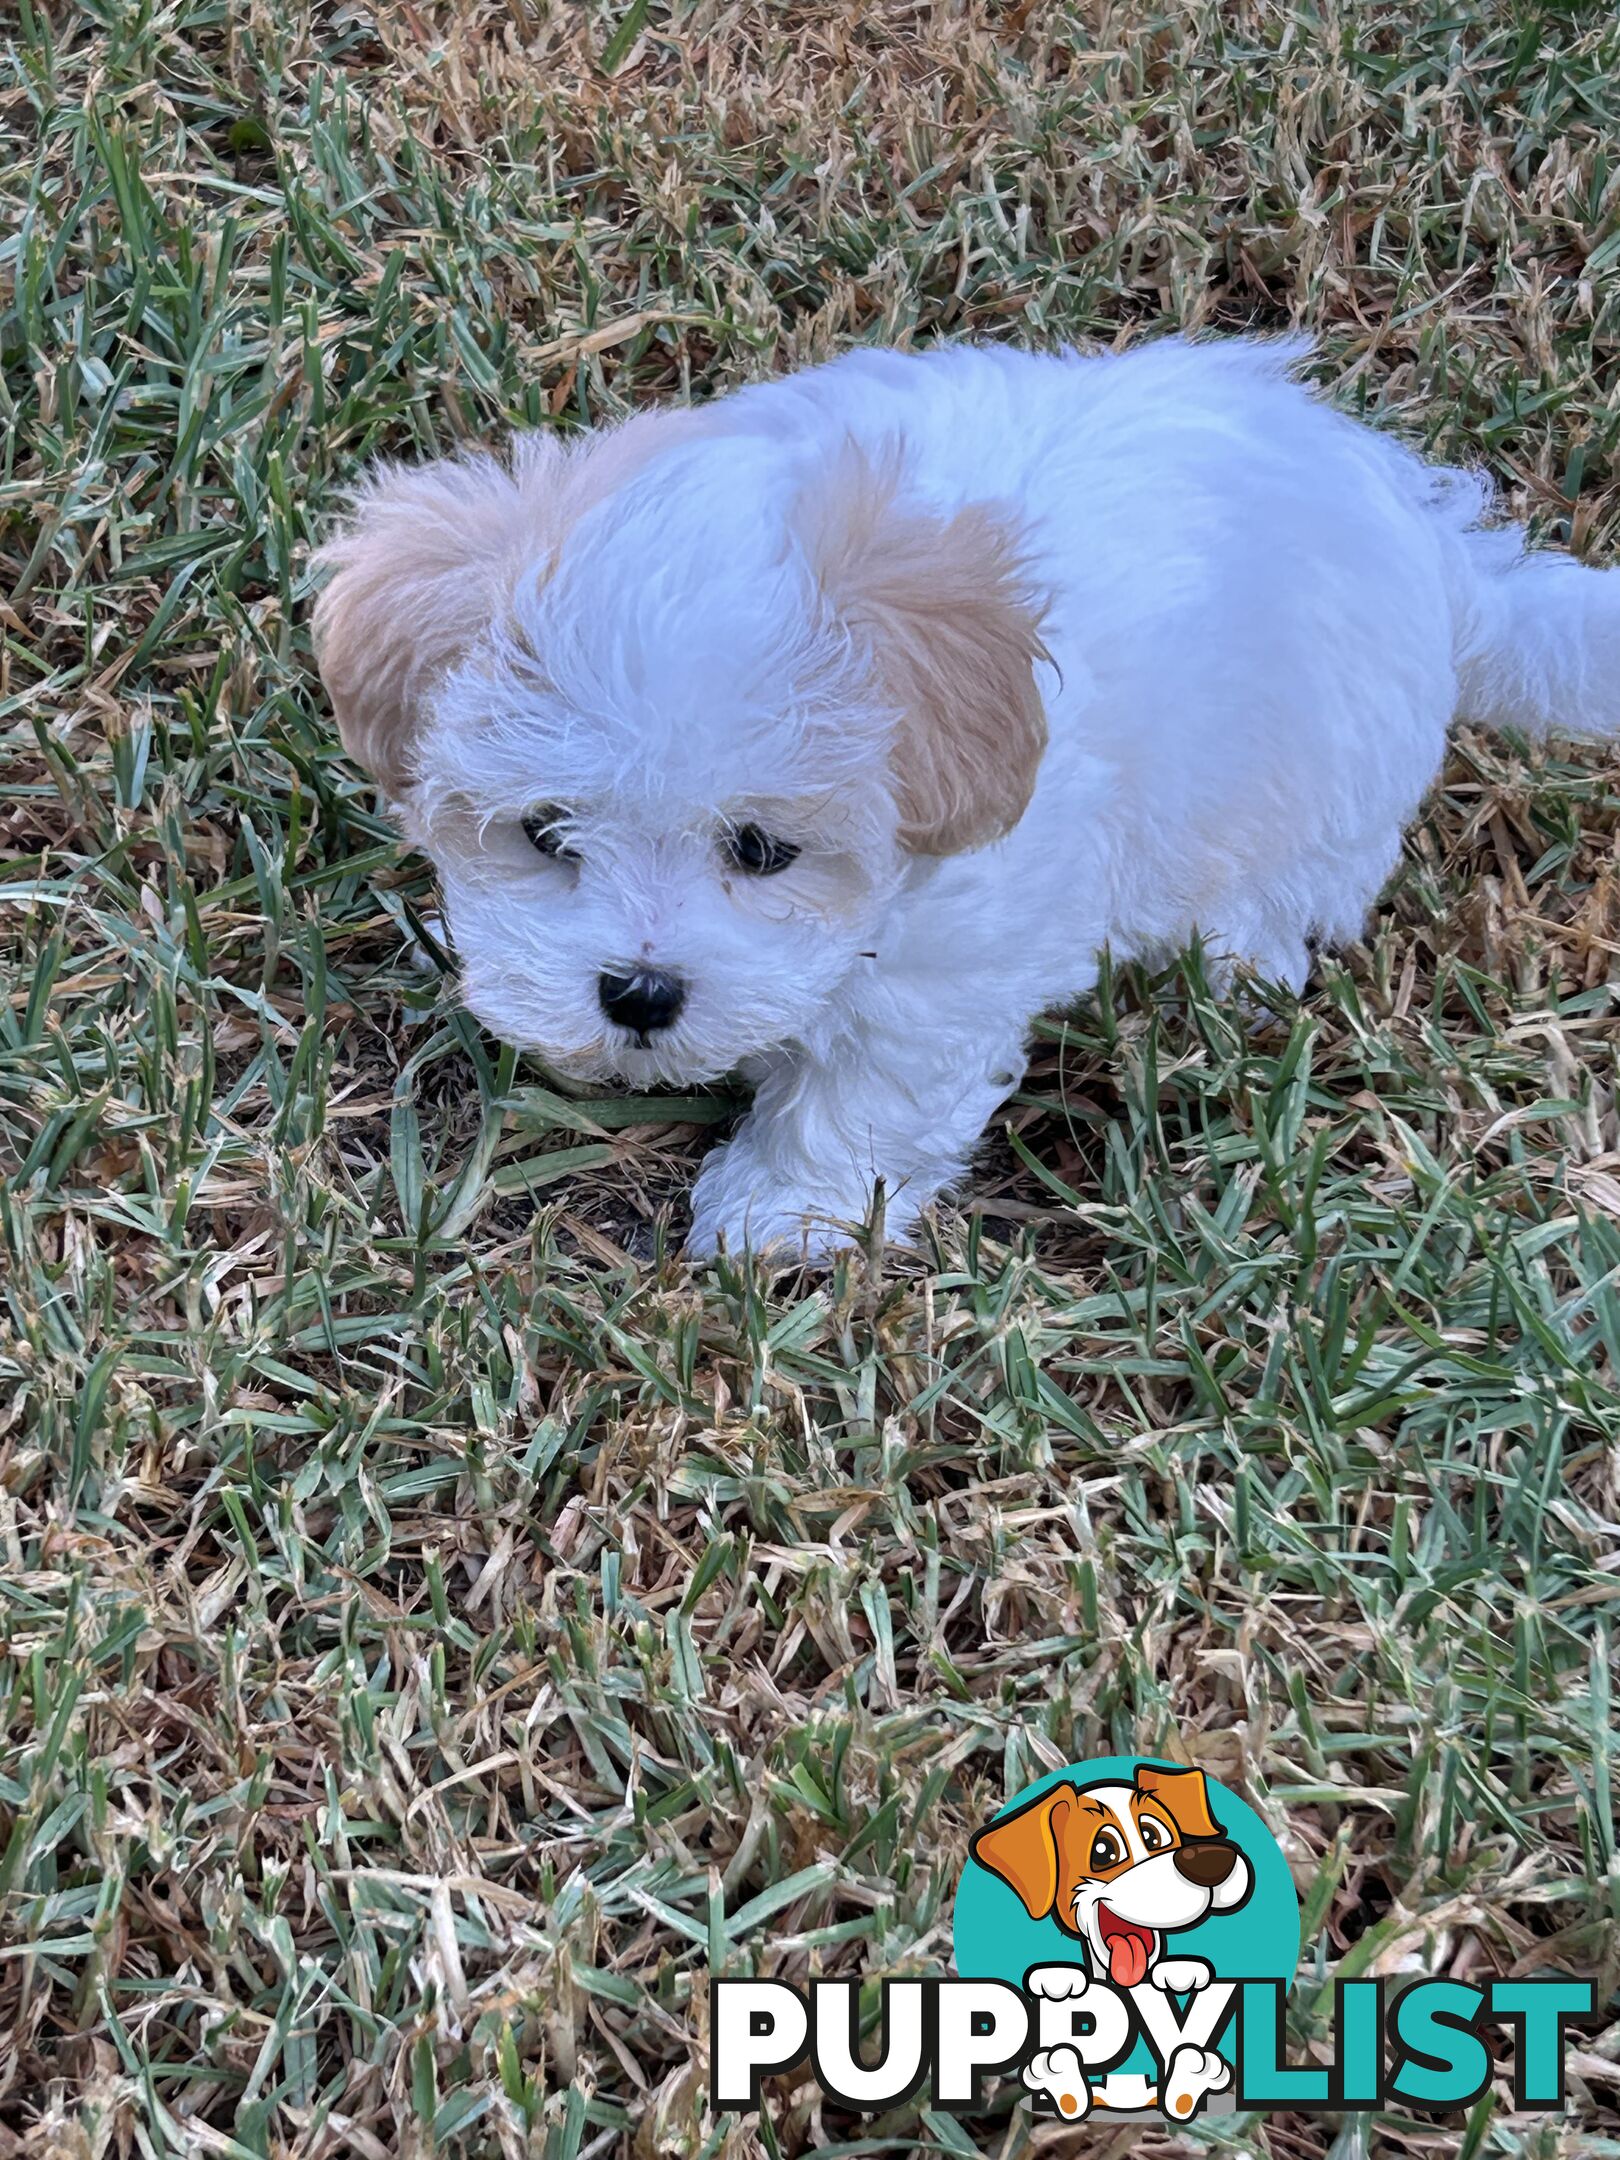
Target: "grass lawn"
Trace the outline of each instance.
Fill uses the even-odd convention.
[[[1453,459],[1485,462],[1545,537],[1601,561],[1620,553],[1620,32],[1608,7],[1393,0],[1308,4],[647,0],[16,0],[0,16],[0,1706],[0,2154],[589,2155],[1195,2151],[1217,2133],[1035,2127],[1004,2084],[994,2119],[843,2116],[788,2077],[765,2130],[706,2116],[706,1974],[944,1972],[968,1834],[1016,1788],[1067,1760],[1134,1750],[1197,1761],[1251,1799],[1284,1843],[1307,1914],[1293,2047],[1320,2044],[1327,1979],[1417,1971],[1594,1976],[1610,2009],[1575,2038],[1566,2117],[1513,2116],[1505,2083],[1457,2119],[1272,2116],[1243,2124],[1238,2150],[1288,2157],[1620,2155],[1614,1637],[1620,1578],[1620,796],[1612,752],[1461,736],[1364,946],[1326,963],[1303,1004],[1258,1029],[1182,970],[1122,977],[1045,1037],[1029,1082],[928,1252],[767,1280],[679,1259],[684,1189],[728,1099],[581,1100],[481,1035],[411,948],[432,889],[337,750],[308,656],[309,553],[361,463],[712,392],[862,342],[976,335],[1115,343],[1173,328],[1315,327],[1333,397]]]

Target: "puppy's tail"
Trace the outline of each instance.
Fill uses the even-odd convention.
[[[1558,732],[1604,736],[1620,734],[1620,571],[1592,569],[1556,552],[1527,553],[1517,530],[1455,531],[1460,554],[1456,649],[1460,684],[1458,717],[1535,736]]]

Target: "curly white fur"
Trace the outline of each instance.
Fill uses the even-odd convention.
[[[903,1234],[956,1177],[1022,1071],[1031,1016],[1089,990],[1105,946],[1119,959],[1168,956],[1193,936],[1276,982],[1304,984],[1310,943],[1358,935],[1459,714],[1531,730],[1620,728],[1620,581],[1482,528],[1490,491],[1338,415],[1290,379],[1300,341],[1166,342],[1114,357],[1048,357],[989,347],[858,354],[687,413],[648,416],[572,450],[533,436],[513,456],[383,472],[363,491],[317,615],[322,662],[347,739],[391,787],[407,830],[437,862],[469,1007],[493,1029],[577,1074],[679,1084],[741,1068],[756,1086],[753,1111],[698,1176],[691,1244],[826,1249],[845,1241],[883,1179],[890,1232]],[[646,964],[679,974],[687,994],[675,1024],[641,1041],[603,1016],[598,976]],[[724,854],[724,832],[749,821],[800,848],[781,876],[742,876]],[[521,822],[541,802],[565,812],[569,860],[537,854]]]

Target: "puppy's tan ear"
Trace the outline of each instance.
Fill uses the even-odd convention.
[[[1210,1812],[1206,1774],[1197,1769],[1167,1770],[1144,1765],[1137,1768],[1136,1779],[1138,1790],[1158,1801],[1165,1809],[1185,1837],[1196,1839],[1218,1838],[1223,1834]]]
[[[487,628],[521,559],[520,515],[528,488],[561,453],[543,437],[525,438],[514,472],[487,455],[449,459],[418,468],[380,466],[362,486],[345,527],[316,558],[336,571],[316,602],[313,621],[316,656],[345,748],[391,792],[402,792],[412,780],[411,753],[426,690]]]
[[[712,424],[704,413],[678,409],[641,414],[570,447],[543,430],[521,434],[511,444],[509,466],[488,455],[462,456],[416,468],[381,465],[361,488],[346,525],[316,558],[336,573],[315,602],[314,631],[317,657],[346,749],[394,794],[412,780],[411,751],[429,688],[488,628],[521,574],[546,575],[573,522],[622,488],[663,451],[703,435]]]
[[[1041,605],[1028,583],[1014,534],[992,509],[973,505],[946,517],[898,507],[896,468],[879,466],[850,449],[819,488],[810,531],[811,562],[834,609],[866,646],[884,689],[901,718],[891,757],[902,844],[912,853],[939,857],[984,845],[1013,829],[1029,803],[1047,740],[1046,715],[1033,670],[1045,654],[1040,635]]]
[[[1011,1885],[1032,1918],[1043,1919],[1053,1911],[1059,1891],[1058,1833],[1074,1799],[1073,1788],[1060,1783],[1013,1813],[996,1821],[977,1832],[969,1843],[973,1859]]]

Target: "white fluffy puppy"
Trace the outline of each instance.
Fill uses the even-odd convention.
[[[1357,936],[1459,715],[1536,730],[1620,727],[1620,581],[1480,527],[1490,491],[1340,416],[1289,379],[1302,343],[1166,341],[1116,357],[1056,357],[960,345],[916,355],[868,351],[689,410],[654,413],[577,444],[536,432],[493,456],[377,470],[325,559],[336,569],[316,608],[319,658],[346,746],[374,772],[438,870],[468,1007],[493,1030],[579,1077],[690,1084],[739,1069],[755,1088],[753,1111],[697,1178],[691,1245],[826,1250],[846,1241],[883,1180],[889,1230],[902,1234],[956,1176],[1022,1072],[1031,1017],[1092,987],[1099,956],[1163,958],[1198,931],[1216,954],[1298,988],[1312,943]]]

